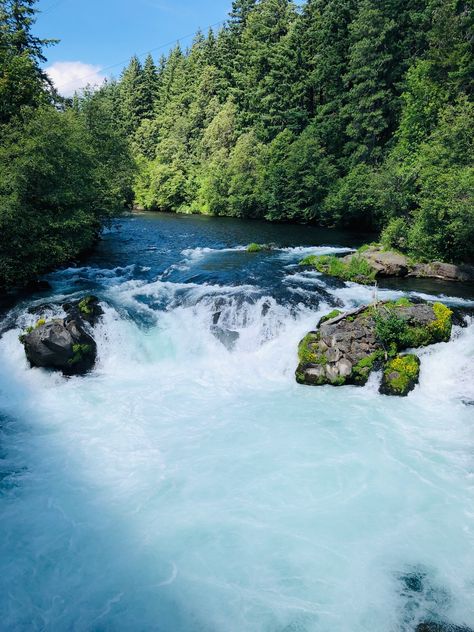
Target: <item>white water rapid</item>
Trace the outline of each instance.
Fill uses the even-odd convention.
[[[123,266],[117,258],[51,274],[52,291],[47,299],[53,303],[86,290],[98,292],[106,313],[96,332],[100,360],[91,375],[69,379],[28,367],[18,336],[24,326],[36,318],[27,309],[45,299],[24,300],[5,317],[17,321],[0,339],[0,455],[1,459],[0,536],[1,630],[212,632],[412,632],[420,621],[433,620],[474,626],[473,490],[474,326],[455,329],[452,341],[422,350],[421,384],[406,399],[379,396],[375,376],[365,388],[302,387],[294,381],[298,340],[336,303],[350,307],[371,299],[371,288],[339,283],[331,287],[321,274],[299,271],[296,265],[305,250],[298,246],[256,255],[218,241],[217,246],[178,247],[159,272],[148,260]],[[443,297],[449,305],[472,306],[470,298]],[[278,292],[266,282],[279,269]],[[379,296],[402,296],[402,290],[381,290]],[[160,260],[161,245],[148,255]],[[307,252],[332,251],[314,247]]]

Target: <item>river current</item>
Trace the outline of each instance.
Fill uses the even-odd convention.
[[[328,278],[297,266],[304,254],[342,253],[361,244],[362,236],[307,227],[145,213],[119,219],[107,229],[95,253],[79,267],[63,269],[46,276],[53,289],[19,300],[4,317],[0,348],[0,630],[210,632],[412,632],[421,621],[438,621],[474,627],[474,325],[455,327],[452,340],[418,351],[422,360],[421,383],[406,399],[378,395],[376,375],[365,388],[304,387],[294,382],[298,341],[332,307],[349,308],[371,300],[374,289]],[[17,335],[38,318],[33,307],[50,302],[49,314],[61,313],[60,302],[92,292],[101,299],[105,314],[95,333],[99,348],[98,365],[89,376],[68,379],[28,366]],[[474,307],[474,295],[461,284],[382,282],[378,298],[397,298],[404,295],[441,300],[456,307]],[[244,248],[250,242],[274,242],[275,250],[250,255]]]

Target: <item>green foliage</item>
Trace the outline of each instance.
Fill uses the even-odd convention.
[[[318,349],[318,345],[320,338],[319,333],[309,332],[300,343],[298,349],[298,357],[301,365],[316,364],[325,364],[327,360],[325,356],[319,353]]]
[[[74,344],[72,347],[73,357],[68,360],[68,365],[73,366],[79,363],[84,360],[84,358],[88,356],[91,352],[92,348],[90,344]]]
[[[317,326],[321,326],[323,323],[333,319],[340,315],[342,313],[339,309],[335,309],[330,312],[322,317],[319,322]]]
[[[175,47],[156,64],[150,54],[144,62],[134,56],[118,82],[109,82],[96,91],[87,90],[68,104],[56,95],[42,69],[44,47],[53,42],[32,35],[36,0],[0,0],[0,286],[23,282],[38,272],[66,261],[93,243],[102,219],[135,202],[143,208],[284,221],[299,221],[382,231],[383,247],[399,249],[420,260],[474,261],[474,217],[473,190],[472,15],[470,0],[383,0],[305,0],[234,0],[228,23],[217,33],[197,33],[188,51]],[[346,280],[371,282],[375,273],[357,254],[347,264],[335,258],[317,259],[312,265]]]
[[[115,89],[121,127],[127,135],[139,168],[133,188],[137,204],[149,209],[264,218],[273,221],[308,221],[330,226],[350,226],[367,229],[383,229],[382,245],[404,251],[418,259],[472,260],[472,167],[465,157],[473,154],[470,142],[472,56],[469,12],[455,0],[414,0],[408,4],[393,0],[307,0],[298,7],[292,0],[234,0],[228,24],[217,34],[197,34],[188,52],[176,47],[156,66],[150,56],[143,65],[134,57]],[[354,260],[356,278],[364,264]]]
[[[368,380],[370,374],[376,365],[382,358],[383,354],[380,351],[376,351],[371,354],[361,359],[358,363],[354,365],[351,375],[351,380],[357,385],[364,385]]]
[[[420,362],[417,356],[408,353],[408,355],[398,356],[389,360],[386,364],[384,369],[382,391],[388,394],[405,396],[411,391],[418,380],[420,369]]]
[[[398,307],[410,307],[412,304],[410,300],[405,297],[401,297],[395,301],[394,305]]]
[[[383,247],[387,249],[392,249],[394,248],[398,250],[403,251],[407,249],[409,237],[409,228],[405,219],[400,217],[392,218],[382,232],[380,237]]]
[[[311,266],[315,267],[319,257],[318,255],[307,255],[306,257],[302,259],[299,263],[299,265],[304,266]]]
[[[86,297],[78,303],[78,307],[81,313],[85,315],[89,315],[93,313],[93,308],[89,304],[93,301],[92,297]]]
[[[116,130],[113,89],[107,85],[97,96],[89,91],[69,105],[62,102],[54,92],[40,64],[46,61],[41,49],[53,42],[35,37],[31,32],[35,14],[35,0],[18,0],[12,2],[0,1],[0,287],[23,284],[39,273],[70,260],[92,245],[97,237],[102,220],[121,209],[129,194],[132,175],[132,163],[126,138]]]
[[[266,249],[265,246],[257,243],[252,243],[247,246],[247,249],[246,249],[248,253],[257,253],[261,252]]]
[[[395,302],[386,304],[379,308],[372,308],[371,312],[376,324],[376,336],[388,355],[404,349],[420,347],[439,342],[446,342],[450,339],[452,327],[452,311],[442,303],[433,304],[434,320],[422,326],[410,324],[408,317],[404,317],[404,310],[412,306],[410,302],[402,298]]]
[[[385,306],[380,309],[374,308],[372,315],[375,321],[375,331],[377,339],[387,353],[391,353],[399,347],[407,339],[409,328],[407,321],[392,310]]]

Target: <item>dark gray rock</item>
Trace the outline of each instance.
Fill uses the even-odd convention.
[[[361,257],[367,261],[375,272],[377,277],[404,277],[431,278],[449,281],[474,281],[474,266],[466,264],[453,264],[436,261],[428,263],[413,263],[404,255],[398,252],[388,250],[384,250],[381,246],[375,245],[342,258],[345,262],[349,262],[354,257]]]
[[[94,326],[103,313],[97,297],[89,295],[79,300],[62,305],[66,315],[63,319],[57,318],[46,322],[41,318],[35,327],[29,329],[21,338],[27,358],[32,366],[62,371],[66,375],[77,375],[84,374],[93,368],[96,359],[97,349],[95,342],[87,329]],[[48,305],[35,308],[33,312],[38,313],[47,308],[54,308],[54,306]]]
[[[97,347],[95,341],[85,330],[82,323],[76,320],[55,319],[35,328],[30,332],[22,336],[25,352],[31,366],[59,370],[66,375],[79,375],[84,374],[92,369],[96,359]]]
[[[67,303],[62,306],[67,315],[65,320],[76,320],[88,322],[89,324],[93,326],[97,324],[98,320],[103,314],[103,310],[99,304],[99,299],[93,295],[88,295],[79,300]]]

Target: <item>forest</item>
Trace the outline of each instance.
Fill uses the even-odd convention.
[[[119,78],[66,99],[57,94],[44,71],[45,49],[54,42],[34,36],[35,0],[0,0],[0,285],[19,284],[51,266],[67,262],[93,243],[103,221],[125,207],[315,224],[330,227],[347,227],[378,232],[383,246],[397,249],[420,261],[472,262],[474,258],[474,218],[473,13],[472,0],[307,0],[302,4],[287,0],[235,0],[225,24],[217,30],[197,33],[188,49],[178,44],[161,59],[133,57]]]

